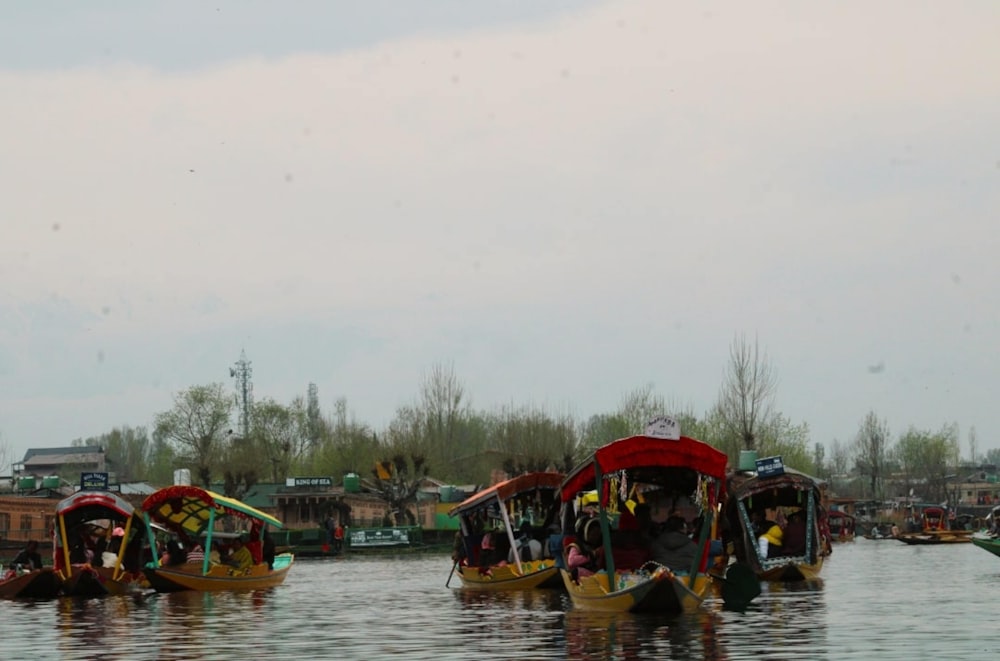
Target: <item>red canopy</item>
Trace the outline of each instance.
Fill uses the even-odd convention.
[[[689,437],[683,436],[675,440],[639,435],[614,441],[595,450],[591,456],[568,475],[561,486],[561,497],[564,502],[571,500],[581,491],[592,488],[595,477],[595,462],[604,474],[624,469],[643,467],[679,467],[692,469],[702,474],[723,480],[728,459],[725,454],[705,443]]]
[[[449,515],[454,516],[462,512],[483,507],[497,500],[505,501],[521,493],[530,492],[540,489],[556,490],[562,482],[564,476],[560,473],[550,472],[534,472],[518,476],[496,484],[471,496],[450,510]]]

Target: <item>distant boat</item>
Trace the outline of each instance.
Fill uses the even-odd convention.
[[[841,542],[855,541],[855,517],[839,510],[828,510],[827,517],[828,526],[832,541]]]
[[[931,506],[924,508],[921,514],[921,532],[900,533],[895,539],[910,545],[969,543],[972,539],[973,531],[961,529],[953,530],[948,527],[947,516],[943,507]]]

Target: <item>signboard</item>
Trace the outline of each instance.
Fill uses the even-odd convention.
[[[781,475],[785,473],[782,457],[779,455],[756,460],[756,468],[757,476],[763,478]]]
[[[331,477],[293,477],[286,479],[286,486],[297,487],[333,487],[333,482]]]
[[[404,529],[396,528],[380,528],[376,529],[369,529],[349,530],[349,543],[351,548],[379,547],[394,546],[404,546],[410,543],[408,531]]]
[[[109,476],[108,472],[85,472],[81,474],[81,490],[108,490]]]
[[[679,440],[681,435],[679,422],[672,417],[663,415],[655,417],[647,423],[645,431],[645,436],[670,440]]]

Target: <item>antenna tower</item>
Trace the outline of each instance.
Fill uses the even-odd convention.
[[[234,379],[236,388],[236,399],[239,411],[240,438],[245,439],[249,438],[250,424],[250,413],[253,401],[252,368],[252,363],[246,358],[245,350],[241,350],[240,358],[230,370],[230,376]]]

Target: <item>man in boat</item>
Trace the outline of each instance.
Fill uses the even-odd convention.
[[[683,517],[675,514],[667,518],[663,531],[652,543],[652,559],[656,562],[667,567],[676,572],[682,571],[686,572],[690,570],[700,550],[697,544],[685,533],[686,523]]]
[[[530,522],[524,520],[519,529],[519,533],[515,540],[517,544],[517,551],[522,561],[539,560],[542,556],[542,546],[540,542],[532,536],[532,530]],[[515,558],[514,549],[512,548],[509,553],[508,558],[508,563],[515,563]]]
[[[18,554],[11,563],[12,568],[20,565],[23,569],[30,570],[28,571],[42,568],[42,560],[40,555],[37,551],[38,545],[37,541],[31,539],[26,545]]]
[[[228,563],[240,569],[248,569],[252,567],[254,563],[252,554],[241,537],[236,537],[233,541],[231,552],[229,556]]]
[[[802,510],[798,510],[789,514],[786,526],[783,532],[782,554],[789,556],[799,556],[804,555],[806,550],[807,534],[806,523],[804,514]]]

